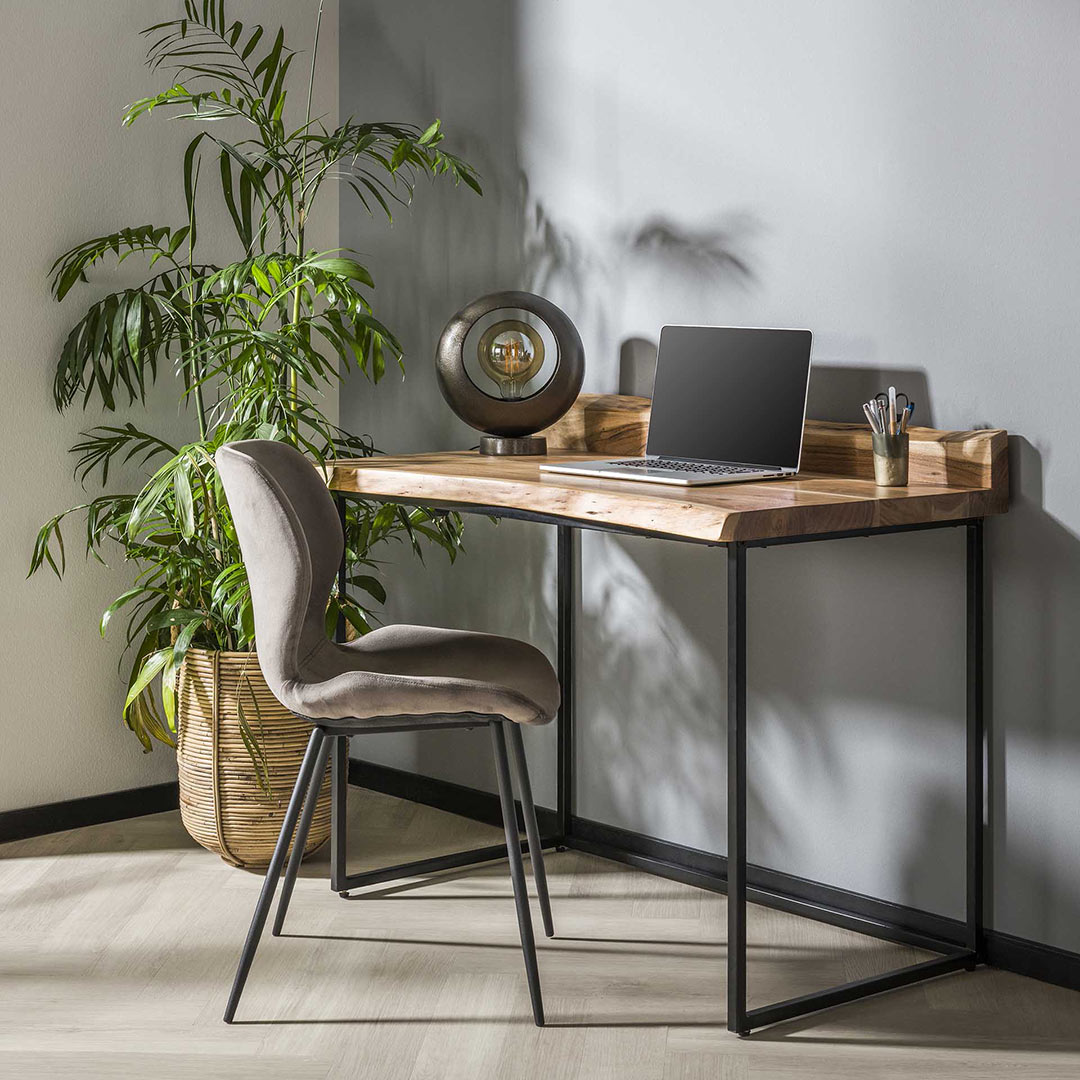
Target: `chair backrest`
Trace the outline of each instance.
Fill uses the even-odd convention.
[[[283,686],[299,678],[301,665],[327,638],[325,627],[326,606],[343,551],[344,540],[337,510],[325,483],[307,458],[288,444],[266,440],[246,440],[225,445],[216,452],[215,460],[232,514],[251,589],[259,663],[270,688],[280,699]]]

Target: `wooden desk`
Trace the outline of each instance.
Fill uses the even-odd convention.
[[[379,457],[336,463],[330,485],[337,491],[444,507],[499,509],[588,527],[623,530],[704,543],[763,540],[970,519],[1004,511],[1007,492],[1004,431],[964,433],[964,442],[946,443],[940,431],[912,430],[912,472],[918,472],[915,454],[933,454],[940,474],[931,480],[916,478],[905,488],[881,488],[853,472],[841,475],[810,466],[791,479],[688,488],[545,473],[538,468],[541,461],[587,460],[605,456],[604,452],[552,451],[547,458],[481,457],[474,452],[447,452],[398,457]],[[809,425],[807,435],[844,436],[846,449],[857,454],[862,433],[839,430],[840,425]],[[953,449],[986,458],[985,466],[976,458],[964,458],[952,469],[944,453]],[[962,470],[967,478],[986,474],[987,486],[976,486],[948,476]],[[829,445],[825,440],[807,447],[811,458],[820,460]]]
[[[335,462],[327,479],[339,499],[354,496],[532,520],[557,526],[558,666],[562,695],[558,724],[558,831],[549,843],[586,849],[728,893],[728,1028],[741,1036],[758,1027],[956,970],[974,968],[983,958],[984,641],[983,637],[984,517],[1006,512],[1008,497],[1007,438],[1003,430],[954,432],[912,428],[908,487],[883,489],[874,485],[870,436],[866,426],[807,421],[801,472],[791,479],[683,489],[651,484],[540,473],[538,458],[484,458],[473,452],[449,452]],[[966,530],[967,634],[967,852],[967,919],[963,946],[904,931],[902,940],[941,952],[940,958],[761,1008],[746,1009],[746,897],[881,936],[897,937],[897,929],[770,889],[761,875],[748,877],[746,849],[746,548],[940,528],[961,527]],[[725,875],[714,875],[641,857],[640,851],[586,839],[574,831],[574,613],[577,589],[576,535],[580,529],[625,532],[725,547],[728,579],[728,850]],[[646,399],[583,395],[569,415],[547,432],[551,459],[627,456],[643,453],[650,405]],[[343,784],[343,766],[335,755],[335,783]],[[461,854],[446,858],[447,867],[465,862]]]
[[[911,428],[909,486],[883,489],[874,484],[870,433],[866,426],[807,421],[801,472],[791,479],[690,488],[541,473],[540,462],[643,454],[648,420],[648,399],[583,394],[574,410],[548,432],[549,458],[484,457],[465,451],[339,461],[333,468],[329,486],[340,492],[461,509],[480,508],[593,528],[635,532],[703,543],[754,541],[960,521],[1005,512],[1008,498],[1007,437],[1001,429],[958,432]]]

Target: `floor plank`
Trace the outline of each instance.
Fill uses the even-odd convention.
[[[547,865],[558,937],[537,942],[549,1027],[533,1027],[506,865],[498,864],[370,888],[343,901],[327,888],[328,854],[320,851],[302,869],[283,938],[264,938],[234,1026],[221,1023],[221,1012],[261,879],[231,867],[191,843],[174,812],[0,845],[0,1076],[28,1077],[316,1078],[578,1080],[753,1080],[760,1077],[986,1078],[1019,1069],[1026,1080],[1055,1080],[1080,1074],[1080,995],[996,970],[954,975],[736,1039],[725,1030],[725,899],[576,852],[551,854]],[[928,955],[754,905],[748,927],[751,1006],[915,961]],[[350,870],[378,866],[500,840],[500,830],[374,793],[350,792]]]

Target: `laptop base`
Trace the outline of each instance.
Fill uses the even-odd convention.
[[[666,484],[680,486],[699,486],[772,479],[793,475],[795,470],[773,469],[756,467],[736,468],[731,471],[722,473],[700,472],[683,469],[664,467],[662,459],[657,459],[657,465],[629,466],[621,463],[627,459],[541,464],[539,469],[543,472]],[[651,460],[643,457],[642,461]]]

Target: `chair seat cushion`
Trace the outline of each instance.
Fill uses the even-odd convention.
[[[467,714],[505,718],[524,725],[549,723],[559,708],[560,692],[557,677],[546,657],[535,647],[515,639],[466,631],[411,625],[392,625],[374,631],[344,646],[323,641],[300,665],[301,677],[284,685],[280,696],[289,709],[314,720],[357,719],[383,724],[397,717],[452,717]]]

